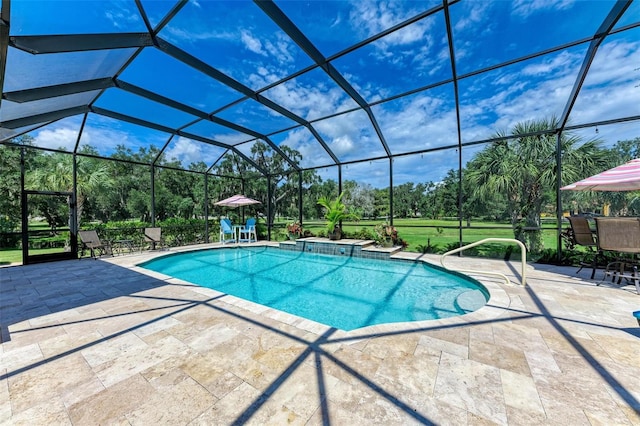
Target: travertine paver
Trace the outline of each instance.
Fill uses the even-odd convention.
[[[491,291],[491,301],[478,312],[454,319],[382,325],[346,332],[136,267],[136,263],[168,252],[153,252],[97,260],[71,261],[0,269],[0,424],[48,425],[53,424],[173,424],[339,425],[480,424],[520,425],[543,424],[584,425],[601,424],[640,425],[640,329],[630,312],[640,309],[640,299],[632,285],[620,288],[608,282],[600,286],[588,279],[589,270],[576,277],[575,269],[527,264],[528,287],[504,284],[494,279],[481,279]],[[518,280],[519,263],[452,257],[447,264],[496,270]],[[436,263],[438,258],[421,255],[422,259]],[[419,255],[401,252],[404,258]]]

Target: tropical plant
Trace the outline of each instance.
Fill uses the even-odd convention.
[[[495,198],[497,193],[504,196],[515,237],[528,245],[529,250],[536,251],[541,250],[541,214],[544,205],[553,199],[557,173],[556,166],[556,154],[557,136],[554,130],[559,127],[559,120],[555,118],[519,123],[514,126],[510,136],[502,131],[493,136],[499,139],[480,152],[467,166],[466,177],[474,189],[470,197],[480,202],[487,202]],[[585,141],[579,137],[566,132],[561,135],[560,144],[562,162],[563,178],[569,182],[575,181],[606,168],[609,163],[608,152],[600,148],[600,141],[596,140]]]
[[[332,233],[338,228],[341,221],[346,220],[359,220],[359,216],[352,212],[349,212],[346,206],[342,201],[343,193],[341,193],[337,198],[333,199],[323,196],[316,203],[325,208],[326,229],[328,233]]]
[[[375,240],[378,245],[387,246],[402,246],[403,248],[408,245],[403,239],[399,237],[397,229],[393,226],[387,223],[383,223],[375,226],[374,230],[375,234]]]
[[[303,230],[302,225],[298,222],[292,222],[294,223],[289,223],[287,226],[287,231],[289,239],[295,239],[301,237],[303,234]]]
[[[73,157],[68,154],[57,153],[42,158],[43,165],[27,175],[27,186],[39,190],[59,191],[72,192],[74,179],[73,174]],[[107,167],[105,163],[91,158],[82,157],[77,159],[76,167],[77,173],[77,184],[76,188],[77,196],[77,220],[79,224],[86,204],[91,196],[107,189],[113,184],[109,176]],[[56,224],[51,224],[53,228]]]

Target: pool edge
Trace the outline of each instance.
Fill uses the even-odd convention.
[[[462,275],[478,282],[486,289],[489,295],[489,299],[485,305],[476,311],[453,317],[439,319],[378,324],[347,331],[333,327],[266,306],[230,295],[208,288],[149,270],[141,266],[148,261],[169,255],[186,252],[202,250],[243,247],[278,247],[277,243],[259,242],[249,244],[223,245],[218,243],[184,247],[158,252],[150,252],[128,258],[122,257],[109,258],[103,260],[132,269],[140,273],[165,281],[169,284],[180,284],[192,286],[194,291],[214,297],[224,295],[219,300],[238,307],[297,328],[301,330],[318,334],[322,334],[334,329],[340,337],[351,338],[358,337],[362,338],[369,337],[379,334],[387,334],[404,331],[444,328],[457,325],[482,323],[497,319],[510,305],[510,299],[506,291],[490,278],[471,277],[465,274]],[[442,267],[424,257],[420,253],[402,252],[399,256],[393,256],[391,260],[410,260],[424,262],[441,270]]]

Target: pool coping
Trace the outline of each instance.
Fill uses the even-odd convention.
[[[333,336],[337,338],[365,338],[382,333],[392,333],[398,331],[416,330],[465,324],[483,323],[496,319],[509,308],[511,300],[506,291],[498,285],[494,278],[475,276],[471,277],[485,286],[490,298],[483,307],[470,313],[452,317],[439,319],[378,324],[347,331],[330,326],[283,311],[211,289],[183,280],[147,269],[140,265],[150,260],[174,254],[193,251],[213,249],[252,247],[269,247],[278,248],[278,243],[270,242],[257,242],[240,244],[209,244],[190,246],[147,252],[137,255],[107,258],[105,260],[131,269],[139,273],[176,285],[189,286],[193,291],[248,311],[295,327],[301,330],[321,335],[331,330],[335,330]],[[409,252],[400,252],[391,256],[390,260],[420,261],[439,268],[446,269],[457,274],[461,273],[436,264],[419,253]],[[466,276],[470,274],[461,274]]]

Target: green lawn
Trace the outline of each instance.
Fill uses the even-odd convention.
[[[408,219],[394,219],[394,225],[398,231],[399,236],[409,244],[406,251],[419,251],[418,247],[429,244],[436,247],[442,252],[450,245],[457,245],[459,237],[458,221],[448,220]],[[485,238],[515,238],[510,223],[503,223],[472,221],[471,226],[475,228],[466,228],[463,222],[462,235],[463,242],[468,243],[475,242]],[[379,220],[363,220],[356,223],[343,223],[343,230],[348,233],[354,233],[365,227],[373,231],[374,226],[385,221]],[[556,236],[555,223],[544,224],[543,239],[544,247],[556,249]],[[304,222],[304,229],[316,234],[325,229],[323,221]],[[290,221],[280,220],[275,223],[283,228]],[[275,236],[284,239],[284,232],[279,235],[276,231]],[[478,229],[474,227],[490,227],[495,229]],[[510,244],[495,243],[506,247]]]
[[[22,249],[0,249],[0,265],[6,265],[14,263],[22,263]],[[54,253],[59,253],[63,250],[59,248],[48,248],[46,249],[31,249],[29,252],[30,255],[36,255]]]
[[[438,252],[444,252],[447,247],[457,245],[459,237],[458,222],[453,220],[403,219],[394,219],[394,225],[398,230],[398,235],[408,243],[407,251],[420,251],[419,247],[429,244]],[[474,221],[470,223],[474,227],[492,227],[497,229],[479,229],[462,227],[463,242],[468,243],[491,237],[500,238],[513,238],[513,232],[509,223],[500,223]],[[22,262],[22,253],[20,249],[0,249],[0,265]],[[371,230],[383,220],[363,220],[356,223],[343,223],[343,230],[348,233],[354,233],[365,227]],[[556,235],[554,223],[545,224],[543,235],[544,248],[556,249]],[[280,219],[276,221],[276,229],[272,234],[272,240],[283,240],[286,236],[285,232],[286,226],[291,220]],[[304,229],[316,234],[325,229],[324,221],[305,222]],[[30,254],[42,254],[60,252],[60,248],[30,250]],[[498,244],[486,248],[487,251],[497,252],[505,251],[509,244]],[[40,228],[39,224],[30,224],[30,228]]]

